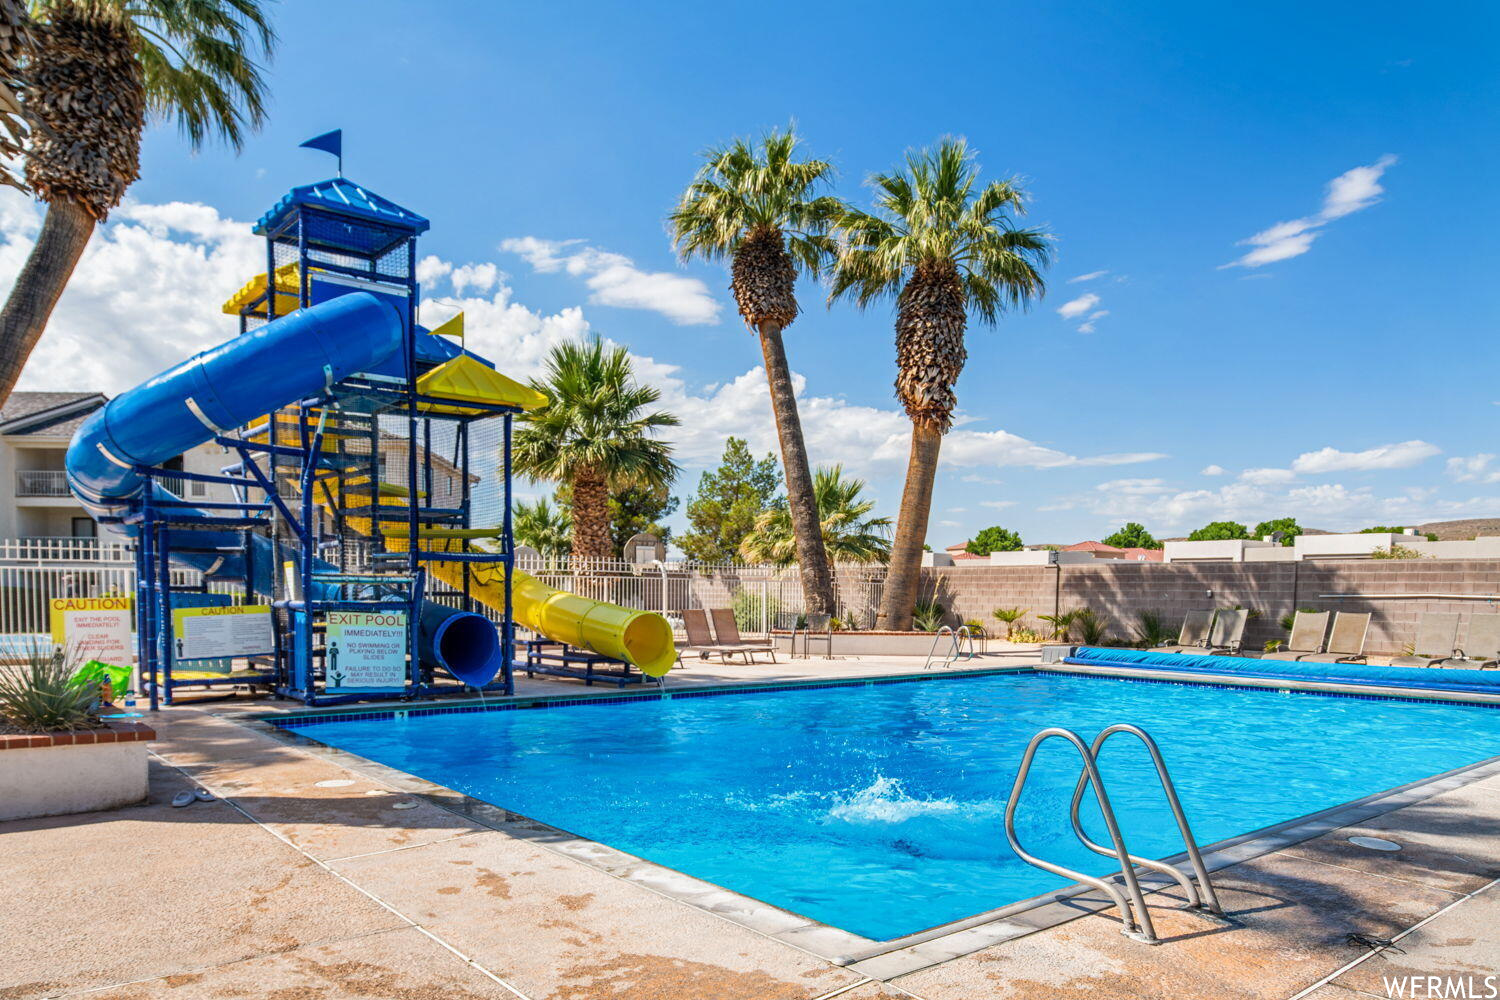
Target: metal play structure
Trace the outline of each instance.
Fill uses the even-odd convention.
[[[514,669],[626,682],[667,673],[676,658],[671,629],[661,616],[554,590],[514,568],[511,517],[512,421],[547,400],[461,345],[462,314],[432,331],[418,324],[417,238],[429,228],[428,220],[340,176],[293,189],[259,220],[253,231],[265,239],[265,270],[225,304],[240,333],[110,400],[79,428],[67,453],[68,482],[72,492],[101,524],[135,539],[137,656],[154,704],[184,687],[261,686],[313,706],[368,699],[420,697],[459,685],[512,694]],[[208,442],[223,447],[227,463],[217,475],[165,468],[177,456]],[[187,501],[163,485],[167,481],[228,486],[229,501]],[[490,453],[474,456],[476,426],[499,424]],[[473,524],[478,488],[486,488],[496,524]],[[191,589],[172,585],[172,567],[197,569],[204,583]],[[524,664],[517,664],[517,624],[529,630]]]

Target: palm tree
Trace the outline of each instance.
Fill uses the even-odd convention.
[[[527,413],[514,438],[514,470],[532,478],[567,483],[572,499],[572,555],[585,559],[605,559],[613,554],[609,502],[610,492],[634,486],[662,490],[674,480],[679,468],[670,456],[671,445],[654,437],[656,429],[679,424],[677,417],[664,412],[645,412],[661,396],[657,389],[635,383],[629,354],[624,347],[606,347],[598,334],[585,341],[563,343],[551,349],[543,379],[532,379],[531,387],[549,397],[547,405]]]
[[[887,297],[896,301],[897,396],[913,424],[910,457],[877,627],[902,630],[910,626],[942,437],[950,429],[957,403],[954,387],[966,359],[964,336],[969,315],[993,326],[1005,308],[1026,304],[1045,290],[1039,268],[1049,260],[1051,237],[1040,230],[1018,228],[1013,217],[1024,212],[1022,189],[1015,180],[995,181],[979,188],[977,165],[964,140],[945,137],[934,149],[909,152],[904,167],[870,178],[877,192],[874,214],[848,209],[839,223],[841,250],[833,277],[830,300],[848,296],[862,308]]]
[[[832,179],[832,164],[821,160],[793,160],[799,140],[791,129],[770,132],[758,142],[740,139],[705,153],[705,163],[668,220],[680,258],[731,259],[732,290],[741,316],[759,338],[780,445],[796,552],[807,611],[826,614],[835,611],[831,567],[821,541],[811,473],[782,335],[799,313],[794,286],[799,273],[818,275],[834,248],[826,232],[843,207],[837,198],[816,193]]]
[[[868,517],[875,503],[861,496],[867,484],[862,480],[844,477],[841,464],[817,469],[814,479],[814,493],[818,510],[823,544],[833,561],[862,563],[881,562],[889,558],[891,521],[886,517]],[[790,512],[785,504],[778,504],[759,516],[752,531],[741,543],[741,555],[748,561],[788,565],[796,559],[796,551]]]
[[[36,42],[33,25],[24,0],[0,0],[0,123],[5,130],[0,136],[0,183],[28,191],[24,182],[16,173],[13,164],[24,155],[28,134],[35,125],[35,118],[24,105],[28,87],[26,62],[34,51]]]
[[[246,134],[264,122],[266,87],[254,53],[269,56],[276,40],[259,0],[34,0],[36,44],[30,63],[25,105],[42,126],[32,131],[26,154],[26,179],[31,189],[48,207],[40,234],[0,313],[0,405],[7,399],[98,222],[104,221],[138,175],[141,138],[148,117],[175,119],[195,149],[214,136],[238,150]]]
[[[513,531],[517,543],[535,548],[551,568],[559,558],[568,555],[571,549],[572,520],[569,511],[560,505],[553,508],[546,497],[541,497],[533,504],[518,501],[513,512]]]

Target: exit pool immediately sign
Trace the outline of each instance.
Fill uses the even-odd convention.
[[[59,645],[65,645],[76,651],[85,659],[95,659],[115,665],[131,665],[134,661],[134,645],[132,641],[132,599],[125,596],[80,598],[55,598],[50,601],[52,640]]]
[[[328,611],[326,620],[324,689],[329,692],[383,690],[405,687],[407,679],[408,634],[406,613],[398,611],[374,612],[350,611]]]

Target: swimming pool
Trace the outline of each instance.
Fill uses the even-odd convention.
[[[1200,844],[1212,843],[1500,754],[1500,710],[1481,706],[1367,699],[1029,672],[935,677],[931,680],[625,701],[564,708],[476,712],[286,725],[297,732],[576,834],[868,938],[888,940],[1031,897],[1066,882],[1019,861],[1006,844],[1001,820],[1017,764],[1030,736],[1047,725],[1073,728],[1087,739],[1112,722],[1133,721],[1152,733],[1161,746]],[[1111,863],[1080,848],[1067,825],[1067,809],[1079,768],[1076,753],[1054,740],[1039,752],[1016,818],[1019,837],[1029,851],[1084,871],[1104,874]],[[1129,847],[1136,854],[1162,858],[1182,850],[1142,747],[1122,739],[1105,747],[1100,765]],[[1101,822],[1088,827],[1102,841]]]

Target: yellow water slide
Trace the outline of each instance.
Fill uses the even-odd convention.
[[[550,587],[523,571],[515,569],[512,581],[512,610],[515,621],[542,636],[631,663],[649,677],[663,677],[677,660],[672,628],[661,614],[618,606]],[[466,356],[458,356],[418,378],[418,389],[424,397],[455,401],[453,405],[426,403],[423,408],[434,412],[463,413],[462,402],[507,403],[529,409],[545,404],[545,397]],[[469,596],[498,611],[504,608],[504,566],[494,563],[426,562],[430,574],[461,591],[467,577]],[[419,546],[429,552],[461,552],[468,546],[482,549],[500,533],[494,529],[419,529]],[[408,524],[383,520],[378,527],[392,550],[401,551],[407,542]],[[378,488],[380,504],[406,506],[406,489],[383,483]],[[324,506],[336,506],[338,497],[335,481],[325,479],[316,492]],[[371,519],[354,517],[346,519],[356,532],[371,536]],[[368,501],[368,485],[347,481],[346,489]]]

